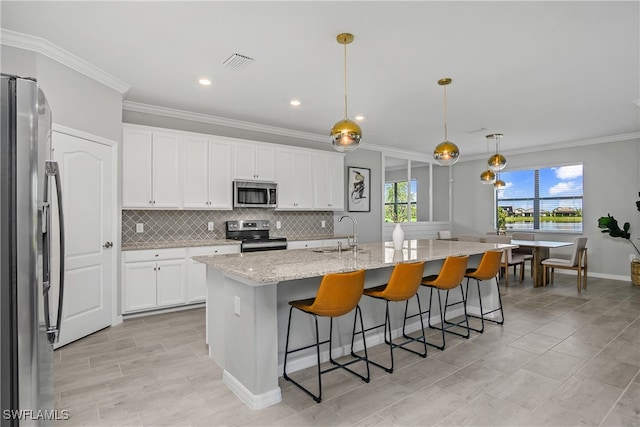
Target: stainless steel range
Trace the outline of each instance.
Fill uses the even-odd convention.
[[[252,252],[274,250],[283,250],[287,248],[286,238],[269,238],[270,222],[267,220],[240,220],[238,221],[226,221],[226,238],[236,240],[242,241],[241,248],[241,252]]]

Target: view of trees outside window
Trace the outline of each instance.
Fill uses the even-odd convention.
[[[416,180],[411,180],[410,188],[407,181],[391,182],[385,183],[385,222],[417,222],[417,184]]]
[[[500,178],[506,182],[505,188],[497,191],[497,206],[507,210],[507,229],[520,230],[563,231],[582,232],[583,194],[583,164],[574,165],[504,172],[500,173]]]

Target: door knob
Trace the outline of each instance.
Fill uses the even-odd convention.
[[[103,244],[103,248],[111,248],[113,245],[113,243],[109,241],[108,241]]]

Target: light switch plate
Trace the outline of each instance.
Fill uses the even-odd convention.
[[[136,233],[144,233],[144,224],[142,223],[136,223]]]
[[[208,222],[207,227],[208,231],[214,231],[214,222]]]
[[[321,222],[321,228],[326,228],[326,222],[327,221],[323,220]]]
[[[276,229],[281,229],[281,221],[276,221]]]

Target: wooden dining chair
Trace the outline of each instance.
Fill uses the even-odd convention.
[[[548,269],[551,269],[551,282],[553,285],[554,277],[554,271],[556,268],[573,270],[577,271],[577,288],[580,293],[582,289],[586,290],[587,286],[587,269],[588,265],[587,258],[587,250],[586,245],[588,237],[576,237],[574,241],[574,248],[573,252],[569,258],[549,258],[541,262],[544,268],[543,282],[543,286],[547,287],[547,277]]]
[[[523,254],[526,260],[530,260],[530,273],[532,278],[533,276],[534,265],[533,248],[518,247],[520,248],[513,249],[512,252],[518,254]],[[535,233],[527,232],[513,232],[512,237],[513,240],[526,240],[535,241]],[[514,267],[514,275],[515,273],[515,265]]]
[[[509,267],[520,265],[520,283],[522,283],[524,276],[524,269],[525,257],[521,254],[514,254],[512,249],[510,248],[504,250],[502,258],[502,268],[504,272],[505,286],[508,287],[509,273]],[[511,244],[511,239],[509,236],[499,235],[492,236],[487,234],[486,239],[486,243],[494,243]]]

